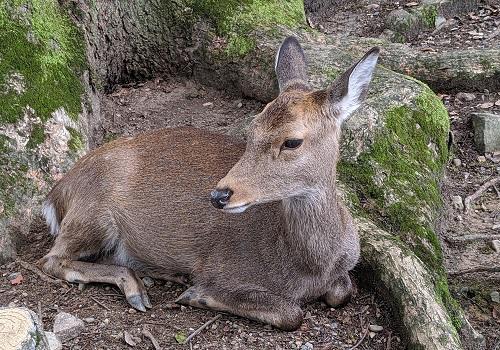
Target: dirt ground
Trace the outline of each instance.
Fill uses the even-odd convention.
[[[69,349],[123,349],[129,347],[124,341],[125,331],[141,340],[134,349],[153,349],[152,342],[140,334],[144,327],[149,329],[163,349],[183,349],[191,346],[178,344],[174,336],[181,333],[188,334],[216,315],[216,313],[189,307],[179,307],[171,302],[186,288],[169,282],[156,280],[148,292],[153,304],[153,309],[145,313],[140,313],[130,308],[120,291],[112,286],[92,285],[82,291],[75,285],[46,283],[35,274],[16,263],[0,267],[0,305],[15,304],[37,310],[39,301],[45,330],[51,330],[57,311],[66,311],[86,321],[86,332],[63,345]],[[194,338],[191,345],[193,349],[301,349],[310,349],[305,344],[309,342],[317,349],[350,349],[362,340],[356,349],[404,349],[404,344],[391,318],[391,311],[378,294],[369,289],[355,276],[359,287],[358,292],[347,306],[335,310],[318,301],[305,307],[306,319],[299,331],[283,332],[264,325],[234,316],[224,315]],[[244,119],[252,116],[262,109],[263,105],[255,101],[238,99],[188,80],[157,80],[128,87],[123,87],[107,97],[102,103],[105,119],[103,141],[107,141],[123,135],[133,135],[146,130],[167,126],[180,125],[200,126],[242,137]],[[44,224],[39,222],[18,249],[22,261],[33,263],[49,250],[52,240]],[[12,287],[8,279],[9,274],[20,272],[24,279],[22,284]],[[367,332],[370,324],[383,326],[382,332]]]

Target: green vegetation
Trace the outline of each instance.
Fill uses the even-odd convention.
[[[357,192],[359,200],[353,203],[366,203],[363,207],[357,209],[391,232],[408,245],[412,250],[434,273],[436,292],[438,297],[449,313],[455,327],[459,329],[461,322],[461,309],[449,293],[445,272],[442,265],[442,253],[439,240],[433,226],[433,213],[438,212],[442,204],[439,187],[439,178],[448,159],[447,143],[449,124],[447,112],[441,102],[429,88],[420,83],[425,89],[417,99],[413,106],[401,106],[390,109],[386,114],[385,127],[376,138],[370,150],[360,155],[356,163],[342,161],[338,167],[340,178]]]
[[[83,149],[84,149],[84,144],[82,136],[79,131],[73,128],[69,127],[67,128],[71,136],[68,142],[68,148],[73,152],[77,152]]]
[[[24,108],[30,106],[43,121],[47,120],[52,112],[58,108],[64,107],[71,117],[75,119],[81,110],[81,103],[80,99],[83,89],[78,77],[85,66],[85,60],[82,36],[66,15],[62,13],[57,2],[53,0],[6,0],[0,6],[0,93],[2,97],[0,101],[0,123],[13,123],[22,117]],[[25,91],[20,93],[8,90],[6,85],[11,74],[18,74],[22,77],[25,87]]]
[[[26,147],[29,149],[33,149],[37,147],[40,144],[44,142],[45,138],[44,130],[42,125],[38,124],[34,124],[36,125],[33,125],[29,140]]]
[[[299,0],[245,0],[241,1],[233,0],[202,0],[198,1],[193,1],[192,5],[195,13],[208,17],[214,24],[218,35],[222,36],[227,39],[226,53],[230,56],[243,56],[252,50],[256,44],[255,38],[249,35],[255,28],[258,24],[259,29],[271,31],[278,25],[282,25],[292,29],[302,26],[305,22],[305,16],[304,12],[303,1]]]

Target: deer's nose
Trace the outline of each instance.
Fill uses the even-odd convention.
[[[223,188],[225,189],[217,190],[217,189],[211,192],[211,201],[212,205],[218,209],[222,209],[228,202],[230,198],[233,193],[229,188]]]

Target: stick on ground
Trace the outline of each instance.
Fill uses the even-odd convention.
[[[105,305],[99,301],[95,298],[94,297],[90,297],[90,299],[91,299],[97,304],[108,311],[110,311],[110,309]]]
[[[206,328],[211,324],[217,320],[222,316],[219,314],[211,319],[205,323],[191,334],[187,337],[184,343],[188,343],[189,342],[198,334]]]
[[[360,346],[362,342],[363,342],[367,335],[369,331],[368,327],[367,329],[366,327],[365,331],[360,339],[354,346],[349,349],[349,350],[353,350]]]
[[[489,187],[493,186],[497,183],[500,182],[500,177],[496,177],[488,181],[481,186],[479,188],[476,192],[471,195],[466,197],[464,200],[464,209],[466,213],[469,212],[471,205],[473,201],[480,197]]]
[[[152,343],[155,349],[156,350],[160,350],[162,349],[155,337],[152,334],[147,328],[145,328],[142,330],[142,334],[148,338]]]
[[[470,235],[467,235],[455,237],[449,237],[445,239],[451,243],[469,242],[472,241],[486,241],[500,239],[500,234],[474,234]]]

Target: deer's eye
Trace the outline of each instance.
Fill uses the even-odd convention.
[[[302,144],[303,140],[301,139],[288,139],[283,143],[281,148],[284,149],[295,149],[299,147]]]

